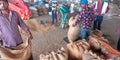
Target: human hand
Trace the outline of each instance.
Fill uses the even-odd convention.
[[[72,24],[73,27],[77,26],[75,25],[77,24]]]
[[[103,17],[105,14],[102,14]]]
[[[30,31],[28,30],[27,34],[28,38],[28,40],[32,40],[33,38],[33,37]]]

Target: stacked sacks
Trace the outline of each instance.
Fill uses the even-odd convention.
[[[101,31],[97,31],[97,30],[93,32],[94,34],[89,37],[90,41],[93,41],[93,43],[87,43],[89,42],[79,40],[72,43],[67,44],[67,48],[68,50],[61,49],[56,52],[52,52],[48,54],[44,55],[46,54],[41,54],[40,56],[40,60],[70,60],[68,59],[73,60],[89,60],[87,59],[92,60],[104,60],[108,59],[115,60],[119,60],[120,54],[120,52],[119,52],[113,48],[108,44],[101,38],[100,37],[102,36],[102,32]],[[99,52],[94,52],[92,48],[91,50],[91,46],[95,47],[95,51],[96,50],[100,49]],[[67,53],[66,53],[62,51],[67,51]],[[99,53],[100,51],[100,55]],[[91,45],[92,44],[94,45]]]
[[[98,50],[99,48],[100,50],[101,44],[98,42],[99,41],[93,38],[91,38],[92,35],[93,36],[98,37],[99,38],[103,36],[101,35],[103,35],[101,31],[97,30],[94,30],[89,38],[89,42],[90,46]]]
[[[73,24],[75,24],[76,19],[77,21],[78,16],[78,14],[75,18],[73,17],[72,16],[69,20],[69,24],[68,37],[69,41],[72,42],[74,41],[79,37],[80,33],[80,29],[79,25],[77,25],[74,27],[73,28]]]
[[[7,48],[0,46],[0,53],[2,60],[33,60],[31,48],[31,40],[27,40],[27,41],[24,45],[24,43],[20,45],[15,48],[13,49],[15,50]]]
[[[48,14],[48,8],[47,8],[43,5],[39,5],[41,6],[36,6],[37,10],[38,10],[38,14],[39,16]]]
[[[103,33],[99,30],[94,30],[91,35],[99,38],[103,40],[108,43],[109,43],[109,41],[103,37]]]
[[[93,44],[92,46],[94,46],[95,47],[95,49],[101,49],[101,51],[103,53],[105,59],[111,59],[114,60],[115,59],[115,60],[119,60],[120,57],[120,52],[116,50],[116,49],[110,46],[109,44],[104,41],[103,39],[94,36],[89,36],[89,39],[94,41],[94,40],[97,41],[97,43],[92,43]],[[91,45],[91,44],[90,45]]]
[[[94,54],[91,50],[87,51],[89,50],[86,50],[83,55],[82,57],[83,59],[81,60],[105,60],[100,57],[95,53]]]
[[[101,57],[105,55],[99,54],[98,53],[93,51],[93,49],[91,49],[91,47],[89,43],[85,41],[79,41],[81,40],[77,41],[73,43],[68,44],[67,46],[68,50],[68,55],[69,53],[68,57],[69,55],[70,60],[104,60],[104,57]]]
[[[90,44],[84,41],[78,41],[71,44],[71,43],[67,45],[68,51],[69,56],[70,60],[72,59],[73,60],[89,60],[87,59],[92,60],[103,60],[107,59],[114,60],[119,60],[120,56],[119,55],[120,52],[117,51],[111,47],[109,46],[111,45],[106,44],[106,43],[100,40],[100,41],[97,42],[101,43],[102,42],[103,46],[100,47],[101,51],[100,49],[99,52],[94,52],[93,49],[92,50]],[[94,44],[96,44],[95,42]],[[97,50],[96,48],[95,50]]]
[[[47,54],[40,54],[40,60],[105,60],[105,59],[108,59],[108,58],[105,57],[108,57],[104,54],[108,52],[112,52],[113,51],[113,53],[109,54],[110,56],[109,56],[110,58],[109,59],[112,59],[112,60],[119,60],[118,56],[119,56],[119,52],[117,52],[112,49],[111,49],[111,47],[110,47],[110,50],[112,50],[112,51],[107,50],[108,48],[105,47],[103,46],[103,48],[101,47],[102,50],[101,51],[103,52],[103,54],[98,54],[98,52],[95,52],[90,48],[90,44],[88,42],[85,41],[80,41],[80,40],[75,42],[77,42],[69,43],[69,44],[67,44],[67,48],[68,48],[68,50],[66,50],[64,48],[59,49],[57,52],[54,52],[54,51],[51,52]],[[116,55],[113,55],[113,54],[116,54]],[[118,53],[117,55],[116,53]],[[116,57],[117,59],[115,59]],[[104,43],[103,44],[104,45]],[[105,48],[103,49],[103,48]],[[106,52],[104,53],[104,52]],[[105,50],[104,50],[105,49]],[[104,51],[103,50],[104,50]]]
[[[85,41],[76,41],[78,42],[74,42],[73,44],[68,44],[67,46],[68,50],[66,50],[63,48],[60,49],[56,52],[53,51],[49,53],[45,54],[40,54],[40,60],[70,60],[68,58],[75,60],[75,59],[80,60],[82,59],[82,55],[84,52],[84,50],[89,50],[89,46],[90,47],[88,43]]]
[[[99,30],[94,30],[91,35],[97,36],[98,37],[102,37],[103,35],[103,33]]]
[[[38,13],[37,7],[36,9],[34,6],[31,6],[30,8],[32,12],[32,17],[36,17],[39,16]]]
[[[75,42],[71,44],[72,43],[68,44],[67,45],[68,50],[69,58],[73,60],[82,60],[82,56],[85,50],[89,50],[90,46],[89,45],[86,41],[79,41]]]
[[[99,43],[97,39],[93,38],[91,37],[93,36],[89,36],[89,42],[90,46],[97,50],[101,49],[101,43]]]
[[[59,48],[57,52],[55,52],[53,51],[47,54],[40,54],[40,59],[38,60],[68,60],[68,55],[65,49],[63,48],[60,49]]]

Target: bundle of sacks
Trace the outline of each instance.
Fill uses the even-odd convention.
[[[105,59],[118,60],[120,59],[120,52],[116,50],[116,49],[112,47],[102,39],[94,36],[89,36],[89,39],[93,41],[94,43],[90,43],[90,45],[94,48],[92,49],[99,50],[100,50],[101,53],[103,53],[103,58]],[[94,42],[94,41],[95,41],[96,42]]]
[[[69,59],[74,60],[82,60],[82,56],[85,50],[89,50],[90,47],[88,43],[84,41],[80,41],[79,39],[79,41],[67,44],[68,51]]]
[[[95,30],[89,37],[89,42],[88,42],[81,40],[80,40],[67,44],[67,49],[62,48],[55,52],[51,52],[47,54],[40,54],[40,60],[120,60],[120,52],[118,51],[112,47],[105,41],[107,39],[101,38],[102,36],[102,32],[98,30]]]
[[[100,49],[100,48],[102,44],[102,43],[99,42],[99,39],[105,42],[105,43],[109,43],[109,41],[103,37],[103,33],[102,32],[98,30],[94,30],[89,37],[89,44],[96,49]]]
[[[109,43],[109,41],[105,38],[103,37],[103,33],[99,30],[95,30],[93,31],[92,31],[91,35],[101,39],[107,43]],[[91,40],[90,39],[90,41],[91,41]]]
[[[6,48],[2,46],[0,46],[0,53],[2,60],[33,60],[31,48],[31,40],[27,40],[27,42],[20,45],[13,49]]]
[[[100,58],[95,52],[94,54],[90,48],[90,46],[88,42],[79,40],[79,41],[74,42],[71,44],[72,43],[67,44],[67,49],[62,48],[55,52],[56,51],[49,52],[51,53],[44,54],[40,54],[40,60],[89,60],[87,59],[92,60],[102,60],[101,56]]]
[[[107,43],[108,40],[103,37],[102,37],[100,35],[102,35],[100,31],[98,31],[97,30],[93,32],[93,34],[91,36],[89,36],[89,43],[90,45],[94,50],[99,50],[101,53],[104,53],[102,54],[104,59],[119,60],[120,59],[120,52],[118,51]],[[96,32],[96,33],[95,32]],[[97,34],[97,35],[96,35]],[[99,34],[100,34],[100,35]]]
[[[32,17],[36,17],[39,16],[38,13],[38,9],[36,7],[32,6],[30,6],[30,8],[32,12]]]
[[[82,60],[105,60],[100,57],[95,53],[93,53],[90,49],[89,51],[87,50],[86,49],[82,57]]]
[[[89,36],[89,42],[83,41],[78,40],[80,41],[76,41],[72,43],[67,44],[68,52],[68,54],[69,60],[89,60],[87,59],[92,60],[120,60],[120,52],[115,49],[109,45],[106,41],[108,40],[101,36],[103,35],[101,31],[97,30],[96,30],[92,32],[91,36]]]
[[[68,37],[69,41],[72,42],[76,40],[79,36],[80,32],[80,28],[79,25],[73,26],[73,23],[74,25],[78,17],[78,15],[74,17],[71,17],[69,20],[69,24]]]
[[[92,60],[100,60],[104,59],[97,54],[98,53],[93,53],[95,52],[91,50],[91,47],[89,43],[88,42],[79,40],[80,41],[75,42],[71,44],[69,44],[67,45],[69,57],[69,60],[89,60],[87,59]]]
[[[40,59],[38,60],[68,60],[68,54],[66,50],[62,47],[61,49],[57,49],[59,50],[55,52],[56,51],[53,51],[47,54],[40,54]]]
[[[43,5],[39,5],[41,6],[36,6],[37,10],[38,10],[38,14],[39,16],[48,14],[48,8],[47,8]]]

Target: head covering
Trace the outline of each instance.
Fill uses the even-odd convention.
[[[88,0],[83,0],[79,3],[82,4],[88,4]]]

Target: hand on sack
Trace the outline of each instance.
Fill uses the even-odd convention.
[[[28,30],[27,32],[28,40],[32,40],[33,38],[33,37],[30,31]]]
[[[77,24],[72,24],[73,27],[77,26],[75,25]]]

